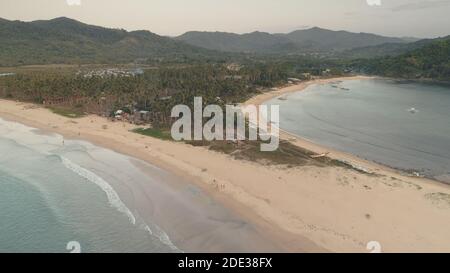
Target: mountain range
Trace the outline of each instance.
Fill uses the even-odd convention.
[[[418,49],[422,48],[430,44],[440,41],[444,41],[449,40],[450,36],[449,36],[432,39],[424,39],[408,43],[387,43],[373,46],[354,48],[356,49],[347,50],[339,53],[339,57],[344,57],[356,59],[359,58],[371,58],[389,56],[396,56]]]
[[[315,27],[310,29],[299,30],[286,34],[273,34],[262,32],[255,32],[247,34],[239,34],[219,32],[189,32],[177,37],[164,37],[148,31],[128,31],[121,29],[113,29],[85,24],[69,18],[62,17],[57,19],[26,22],[0,19],[0,66],[11,66],[29,64],[71,63],[122,63],[131,62],[142,59],[178,58],[182,60],[197,58],[217,58],[227,56],[237,56],[244,53],[261,54],[308,54],[312,53],[335,54],[352,58],[356,57],[379,56],[401,54],[409,50],[415,49],[430,42],[426,40],[415,42],[415,38],[402,38],[388,37],[366,33],[355,33],[344,31],[333,31]]]
[[[366,73],[397,78],[420,79],[430,79],[450,82],[450,36],[432,40],[425,40],[412,44],[408,51],[397,55],[380,57],[369,59],[363,59],[357,60],[357,66],[361,71]]]
[[[191,45],[208,49],[231,52],[264,53],[294,53],[319,52],[340,51],[389,43],[401,44],[410,42],[412,39],[395,38],[366,33],[355,33],[344,31],[334,31],[316,27],[308,29],[299,30],[286,34],[271,34],[263,32],[254,32],[246,34],[239,34],[220,32],[188,32],[174,39],[185,42]]]
[[[69,63],[86,62],[97,63],[114,62],[119,63],[132,61],[139,58],[146,58],[178,54],[201,54],[209,51],[166,37],[160,36],[148,31],[135,31],[129,32],[119,29],[111,29],[85,24],[72,19],[62,17],[51,20],[27,22],[5,20],[0,18],[0,65],[40,64],[55,63]]]

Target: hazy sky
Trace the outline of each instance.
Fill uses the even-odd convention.
[[[128,0],[124,1],[120,0],[0,0],[0,17],[11,20],[20,20],[27,21],[65,16],[91,24],[130,30],[144,29],[163,35],[178,35],[190,30],[238,32],[237,33],[251,32],[256,30],[270,32],[287,32],[297,29],[315,26],[337,30],[346,30],[360,32],[370,32],[392,36],[405,36],[428,37],[445,36],[450,34],[450,0]]]

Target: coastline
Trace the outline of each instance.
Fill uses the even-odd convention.
[[[326,84],[331,82],[349,80],[354,80],[373,79],[378,78],[373,76],[362,76],[361,75],[357,76],[337,77],[323,79],[319,79],[307,81],[304,81],[298,84],[291,85],[276,90],[263,93],[255,96],[243,103],[244,106],[249,105],[260,105],[267,101],[277,97],[291,93],[302,91],[308,87],[312,85],[321,84]]]
[[[330,158],[338,160],[343,162],[348,163],[356,168],[372,173],[377,174],[383,173],[384,175],[397,174],[401,176],[412,176],[416,178],[422,178],[423,181],[427,183],[434,183],[443,184],[447,187],[450,184],[427,177],[416,177],[411,173],[407,173],[403,170],[394,168],[390,166],[364,159],[355,155],[322,145],[303,137],[279,128],[280,134],[280,138],[288,141],[292,144],[318,154],[326,154]],[[339,77],[327,79],[314,80],[295,85],[290,86],[256,96],[244,103],[244,105],[253,104],[258,106],[268,101],[291,93],[304,91],[304,90],[313,85],[327,84],[331,82],[351,80],[364,80],[377,79],[380,77],[374,76],[351,76],[349,77]],[[386,78],[392,80],[399,80],[401,79]]]
[[[265,166],[252,162],[235,160],[229,156],[198,147],[146,137],[129,132],[136,127],[127,123],[111,122],[98,116],[89,116],[77,119],[71,119],[56,115],[46,109],[31,104],[0,100],[0,117],[47,131],[57,133],[72,139],[83,139],[98,145],[145,161],[191,181],[203,189],[210,196],[254,225],[257,231],[273,242],[277,242],[281,251],[294,252],[368,252],[365,245],[371,241],[380,241],[385,252],[446,252],[450,251],[450,236],[446,227],[450,226],[450,203],[432,196],[443,194],[450,197],[450,187],[424,178],[406,177],[390,169],[313,143],[283,132],[281,137],[301,147],[317,153],[331,152],[330,157],[344,160],[368,169],[378,175],[367,175],[345,168],[307,166],[295,168],[288,168],[281,166]],[[312,81],[270,92],[251,98],[246,104],[260,104],[274,97],[301,90],[313,84],[342,80],[368,78],[358,76]]]
[[[329,252],[325,248],[318,246],[308,239],[288,233],[255,214],[248,208],[221,194],[216,179],[206,185],[198,180],[203,178],[196,175],[195,167],[172,162],[174,155],[161,153],[162,148],[148,149],[153,143],[147,142],[145,147],[149,150],[142,152],[142,147],[136,147],[132,145],[133,139],[116,139],[99,134],[88,134],[81,128],[60,128],[55,121],[63,122],[67,125],[79,124],[80,119],[71,119],[53,113],[47,109],[33,104],[11,101],[0,99],[0,118],[6,121],[15,122],[37,129],[36,133],[41,134],[57,133],[67,140],[77,140],[86,141],[100,147],[108,149],[135,159],[134,164],[144,172],[150,172],[149,175],[156,175],[138,161],[141,160],[145,163],[165,171],[166,175],[161,183],[163,187],[172,188],[174,194],[184,202],[175,202],[171,199],[160,200],[159,205],[165,207],[164,212],[157,215],[147,210],[155,205],[150,198],[142,196],[142,190],[148,196],[154,195],[154,188],[144,184],[132,185],[125,183],[111,185],[128,206],[139,212],[145,221],[151,222],[156,221],[168,235],[170,240],[180,249],[185,252],[223,252],[227,253],[240,252],[260,253],[271,252]],[[160,144],[178,144],[190,149],[191,145],[162,141],[130,132],[136,127],[126,122],[113,122],[95,115],[85,117],[87,123],[91,124],[101,120],[105,122],[98,127],[105,131],[102,125],[106,124],[113,133],[118,129],[130,136],[135,136],[134,141],[144,140],[153,141]],[[195,193],[196,197],[189,200],[179,189],[183,187],[192,187],[188,185],[198,187],[200,191]],[[45,124],[37,121],[37,117],[30,119],[22,115],[29,111],[41,114],[53,122]],[[10,112],[5,112],[3,106],[8,106]],[[165,217],[167,212],[173,217]],[[184,220],[174,223],[174,219]],[[164,190],[158,193],[168,194]],[[188,211],[196,213],[187,215]],[[196,170],[204,173],[204,169]],[[115,128],[109,127],[115,124]],[[199,215],[199,211],[205,215]],[[182,229],[187,226],[187,230]]]

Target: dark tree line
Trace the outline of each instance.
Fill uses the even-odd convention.
[[[289,77],[298,77],[301,73],[308,72],[319,75],[324,65],[320,62],[292,60],[278,60],[265,59],[233,65],[220,63],[211,64],[207,63],[192,65],[171,65],[162,66],[156,69],[146,69],[143,74],[122,76],[100,76],[96,74],[89,74],[85,71],[56,71],[52,70],[36,71],[19,71],[13,76],[0,77],[0,97],[21,100],[53,106],[60,106],[70,108],[75,108],[79,111],[104,115],[111,115],[114,111],[121,109],[130,112],[137,110],[144,110],[156,114],[161,123],[168,122],[172,106],[179,104],[192,105],[194,96],[202,96],[204,104],[233,104],[241,102],[263,89],[286,84]]]

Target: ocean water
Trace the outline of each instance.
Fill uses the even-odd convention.
[[[21,124],[0,119],[0,252],[69,252],[80,245],[82,253],[113,252],[151,253],[168,252],[277,252],[281,250],[277,241],[267,237],[244,218],[213,198],[191,181],[135,158],[120,154],[84,141],[64,139],[60,134],[49,134]]]
[[[155,183],[155,179],[142,171],[142,167],[137,167],[130,158],[82,141],[66,140],[55,134],[45,134],[29,127],[0,119],[0,252],[70,252],[67,248],[69,242],[78,242],[81,247],[81,252],[177,252],[181,250],[174,246],[165,232],[156,224],[149,221],[145,222],[136,209],[126,205],[112,185],[126,192],[126,186],[123,182],[131,183],[135,181]],[[140,161],[140,163],[157,175],[160,170]]]
[[[294,93],[273,99],[266,104],[280,104],[280,128],[320,144],[353,154],[363,158],[411,173],[418,172],[423,175],[444,182],[450,183],[450,87],[441,85],[417,83],[404,81],[403,82],[385,79],[374,79],[370,80],[352,80],[320,85],[314,85],[301,92]]]

